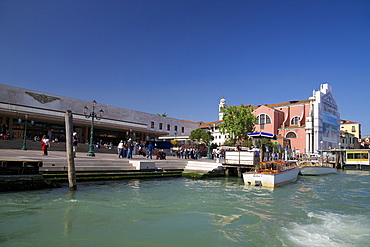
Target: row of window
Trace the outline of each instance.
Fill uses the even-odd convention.
[[[259,114],[261,115],[257,116],[257,123],[261,125],[268,124],[272,123],[271,122],[271,118],[266,114]],[[296,116],[292,118],[290,122],[291,125],[298,125],[300,120],[302,119],[298,116]]]
[[[354,126],[352,126],[351,130],[352,132],[356,132],[356,127]],[[344,127],[345,126],[340,127],[343,129]]]
[[[221,135],[217,136],[214,136],[216,140],[217,138],[220,139],[223,137]],[[225,138],[229,138],[228,134],[227,136],[226,134]]]
[[[160,130],[163,130],[163,123],[159,123],[159,126],[158,126]],[[167,124],[167,131],[171,131],[171,125],[169,124]],[[152,120],[151,124],[151,128],[154,128],[155,126],[155,124]],[[175,125],[174,127],[174,131],[177,132],[178,130],[178,126]],[[184,133],[185,131],[184,127],[181,127],[181,133]]]
[[[369,154],[367,153],[348,153],[347,155],[347,159],[364,159],[368,160],[369,158]]]

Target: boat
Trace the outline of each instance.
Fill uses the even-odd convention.
[[[296,162],[297,161],[277,161],[273,161],[259,162],[251,171],[243,173],[243,178],[245,186],[246,185],[262,186],[269,187],[276,187],[284,185],[296,181],[300,170]]]
[[[317,175],[321,175],[332,174],[337,172],[337,168],[333,167],[333,165],[329,163],[325,162],[322,162],[318,160],[302,160],[304,161],[299,161],[298,164],[300,168],[300,172],[299,174],[304,176],[306,175],[310,175],[314,176]]]

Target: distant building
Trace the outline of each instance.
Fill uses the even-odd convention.
[[[370,136],[366,136],[364,137],[359,140],[359,145],[360,143],[361,148],[369,149],[370,147]]]
[[[224,121],[220,120],[217,120],[219,121],[209,122],[205,123],[199,127],[199,128],[207,130],[211,132],[211,134],[214,138],[215,139],[211,142],[219,146],[223,144],[227,140],[228,136],[229,135],[222,134],[219,129],[219,125]]]
[[[222,111],[227,107],[226,101],[224,97],[223,96],[220,100],[218,107],[219,116],[219,120],[217,121],[204,123],[198,128],[204,129],[210,131],[214,139],[212,142],[212,143],[217,145],[219,146],[223,144],[226,140],[229,137],[226,135],[221,133],[219,129],[219,125],[223,122],[223,117],[225,114],[226,113]]]
[[[305,100],[291,101],[283,103],[271,104],[255,106],[253,113],[257,118],[257,123],[255,126],[255,132],[266,132],[274,134],[281,138],[280,143],[284,143],[288,148],[302,153],[307,152],[315,153],[318,150],[332,148],[338,148],[340,141],[340,115],[337,103],[333,96],[332,89],[329,84],[322,84],[319,91],[313,91],[313,95],[309,99]],[[218,127],[222,122],[223,115],[219,113],[219,121],[206,123],[199,128],[209,129],[215,138],[213,142],[221,146],[228,136],[220,134]],[[220,101],[219,108],[226,107],[226,101],[223,97]]]
[[[349,133],[346,131],[341,130],[340,133],[341,138],[340,143],[340,148],[343,149],[356,149],[360,148],[360,145],[358,139],[353,133]]]
[[[347,120],[340,119],[340,127],[341,131],[345,131],[349,133],[352,133],[356,138],[361,139],[361,125],[359,123]]]
[[[90,134],[91,118],[86,118],[83,113],[83,109],[87,105],[89,114],[92,109],[92,103],[87,101],[60,96],[47,93],[0,84],[0,130],[2,135],[10,134],[11,138],[22,139],[24,135],[24,128],[22,124],[27,114],[28,121],[33,121],[34,125],[30,126],[27,130],[27,137],[33,140],[33,137],[46,134],[51,139],[57,138],[61,140],[65,139],[65,112],[70,109],[73,114],[73,121],[74,129],[83,142],[88,141]],[[101,120],[95,120],[94,131],[94,140],[116,144],[121,140],[126,140],[130,138],[135,141],[154,141],[163,136],[174,136],[181,139],[189,136],[192,130],[196,129],[203,123],[160,116],[153,114],[147,113],[101,104],[97,103],[95,111],[103,110],[104,114]]]

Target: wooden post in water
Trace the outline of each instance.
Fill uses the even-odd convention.
[[[73,138],[73,122],[72,111],[68,110],[67,109],[65,116],[66,136],[66,147],[68,166],[68,176],[69,186],[70,190],[77,190],[76,181],[76,173],[75,168],[73,151],[72,146]]]

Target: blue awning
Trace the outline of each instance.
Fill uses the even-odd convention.
[[[264,132],[255,132],[251,133],[248,133],[249,138],[250,137],[257,138],[265,138],[276,139],[276,135],[270,133]]]

